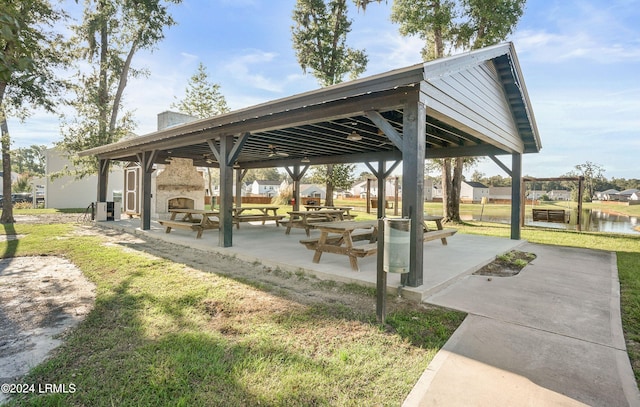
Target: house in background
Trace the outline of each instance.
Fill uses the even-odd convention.
[[[307,197],[318,198],[322,200],[326,199],[326,191],[324,186],[316,184],[300,184],[300,197]]]
[[[18,173],[12,172],[11,173],[11,184],[14,184],[19,178],[20,177]],[[3,181],[4,173],[0,171],[0,194],[4,193],[3,192]]]
[[[353,185],[350,191],[353,196],[362,198],[366,198],[367,188],[367,181],[365,180],[357,183]],[[385,193],[387,197],[395,196],[395,179],[387,178],[385,185]],[[377,181],[374,179],[370,181],[370,193],[372,197],[377,197],[378,191]],[[398,194],[401,198],[402,194],[400,184],[398,190]]]
[[[98,180],[97,175],[93,175],[87,176],[81,179],[76,179],[75,175],[62,175],[53,179],[51,175],[63,172],[66,169],[73,171],[74,167],[63,151],[57,148],[52,148],[45,151],[45,157],[46,163],[45,167],[44,188],[45,208],[52,208],[60,209],[71,208],[87,208],[91,203],[96,201]],[[107,201],[114,201],[121,202],[124,186],[124,175],[123,168],[116,165],[112,165],[109,175],[109,179],[107,195]]]
[[[511,201],[512,199],[511,191],[511,187],[495,187],[491,186],[489,189],[489,200],[492,202],[502,202]]]
[[[632,198],[634,195],[634,193],[636,197],[637,195],[640,190],[636,189],[627,189],[622,191],[617,195],[621,198],[619,200],[624,202],[627,201],[633,200]]]
[[[601,192],[595,192],[595,198],[593,199],[604,201],[617,200],[617,196],[621,192],[615,189],[609,189]]]
[[[272,197],[277,196],[280,190],[281,181],[260,180],[256,180],[252,183],[250,193],[255,196],[259,196]]]
[[[569,201],[571,198],[571,191],[567,190],[551,190],[547,194],[551,200],[556,201]]]
[[[462,181],[461,185],[460,198],[461,201],[470,201],[474,203],[480,203],[484,197],[487,201],[489,197],[489,187],[479,182],[467,181]]]

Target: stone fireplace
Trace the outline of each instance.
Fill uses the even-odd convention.
[[[161,170],[159,170],[155,181],[156,185],[156,192],[154,196],[155,206],[157,217],[164,220],[170,216],[169,209],[204,209],[205,185],[205,181],[203,175],[194,167],[192,159],[174,158]]]

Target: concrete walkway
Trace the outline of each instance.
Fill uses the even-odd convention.
[[[537,254],[537,258],[521,271],[519,275],[511,277],[468,276],[427,298],[425,302],[467,312],[467,318],[433,360],[403,405],[414,406],[640,406],[640,397],[627,354],[620,320],[620,294],[615,254],[609,252],[528,244],[517,249]]]

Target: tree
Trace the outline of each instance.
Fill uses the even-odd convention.
[[[230,110],[228,106],[225,98],[220,91],[220,85],[209,81],[209,75],[203,63],[199,63],[196,73],[192,75],[187,85],[184,98],[171,105],[172,108],[176,108],[181,112],[199,118],[206,118],[228,112]],[[213,188],[213,178],[216,174],[212,172],[211,168],[207,166],[207,172],[209,189],[209,193],[212,194]]]
[[[255,169],[249,170],[244,178],[245,182],[252,182],[256,180],[281,181],[284,179],[284,175],[279,172],[276,168],[263,168],[259,169]]]
[[[350,79],[355,79],[365,71],[368,60],[364,50],[357,50],[346,46],[346,38],[351,29],[351,22],[347,16],[347,7],[346,0],[331,0],[326,3],[322,0],[298,0],[294,9],[293,16],[294,24],[292,31],[293,46],[299,63],[304,71],[310,70],[322,86],[328,86],[342,82],[345,75],[349,74]],[[325,169],[326,195],[325,205],[333,206],[333,189],[342,181],[338,178],[347,171],[349,166],[339,165],[327,165]]]
[[[426,60],[444,57],[452,48],[475,49],[504,40],[513,30],[523,12],[525,0],[400,0],[394,0],[391,19],[400,25],[400,33],[404,35],[418,35],[426,42],[421,55]],[[443,208],[445,221],[460,222],[460,192],[464,165],[472,165],[476,159],[458,157],[454,159],[446,158],[442,160]]]
[[[330,0],[327,4],[322,0],[298,0],[294,9],[293,18],[295,24],[292,28],[293,44],[298,62],[304,71],[310,70],[322,86],[328,86],[342,82],[345,75],[348,74],[353,80],[365,71],[368,60],[364,50],[357,50],[346,46],[346,37],[351,29],[351,22],[347,17],[347,9],[346,0]]]
[[[332,186],[337,189],[345,190],[350,189],[356,180],[354,173],[356,165],[352,164],[346,164],[342,165],[334,165],[330,174],[327,170],[328,166],[316,166],[312,167],[311,175],[310,177],[313,183],[326,183],[330,178]]]
[[[146,72],[132,68],[132,60],[138,51],[144,49],[153,49],[164,37],[164,28],[176,24],[169,14],[166,3],[180,3],[182,0],[141,0],[131,1],[109,0],[85,0],[85,8],[81,25],[73,27],[75,34],[72,43],[72,49],[74,56],[91,64],[88,72],[78,69],[74,90],[77,97],[69,104],[77,111],[68,122],[63,123],[63,138],[59,145],[69,153],[72,162],[77,168],[76,175],[80,177],[89,174],[97,172],[97,161],[94,157],[80,158],[74,153],[114,142],[131,133],[134,127],[134,121],[130,112],[121,113],[124,93],[129,77],[142,75]]]
[[[583,164],[579,164],[575,166],[575,169],[584,177],[585,187],[587,193],[583,195],[590,200],[594,196],[596,191],[595,186],[598,182],[602,182],[605,180],[604,173],[604,169],[601,165],[588,161]]]
[[[19,148],[13,151],[12,152],[12,166],[13,170],[21,174],[24,173],[31,175],[41,176],[45,174],[45,150],[48,148],[44,145],[34,145],[24,148]]]
[[[209,81],[209,75],[203,63],[199,63],[197,71],[190,79],[183,99],[171,105],[172,108],[176,108],[181,112],[199,118],[206,118],[228,112],[230,111],[225,98],[220,91],[220,85]]]
[[[55,99],[66,84],[56,76],[55,69],[66,66],[65,53],[61,51],[62,40],[60,35],[53,32],[52,29],[56,23],[65,17],[64,13],[53,8],[47,0],[24,0],[17,2],[3,2],[0,8],[0,122],[2,153],[2,168],[4,174],[11,174],[10,146],[11,142],[6,115],[11,114],[24,121],[29,114],[29,107],[41,107],[50,112],[55,111]],[[6,175],[3,179],[3,198],[1,223],[15,223],[11,202],[11,177]]]

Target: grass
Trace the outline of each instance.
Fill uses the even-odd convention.
[[[275,287],[235,280],[115,246],[105,246],[100,238],[74,235],[73,225],[5,225],[5,234],[22,234],[24,238],[0,243],[2,256],[49,255],[65,256],[80,268],[97,286],[96,306],[83,323],[71,333],[53,357],[33,370],[24,383],[74,383],[78,391],[72,394],[27,395],[12,401],[9,405],[55,406],[78,405],[347,405],[400,405],[426,366],[464,318],[464,314],[437,308],[401,307],[387,314],[387,327],[375,324],[373,291],[326,281],[309,281],[314,288],[338,289],[346,295],[370,301],[372,312],[357,311],[339,302],[306,304],[291,300]],[[579,232],[523,227],[522,238],[534,243],[616,251],[621,289],[622,322],[629,355],[636,378],[640,378],[640,236]],[[509,225],[469,222],[456,226],[461,233],[509,237]],[[301,278],[296,273],[282,278]]]
[[[371,304],[367,312],[355,310],[339,302],[303,304],[278,294],[278,288],[254,285],[112,245],[104,245],[103,238],[74,234],[74,226],[65,224],[43,225],[15,224],[4,232],[25,235],[21,239],[0,243],[0,249],[5,256],[52,255],[64,256],[78,266],[97,287],[95,307],[81,324],[69,334],[54,356],[33,370],[22,382],[29,383],[73,383],[77,391],[72,394],[29,394],[13,400],[8,405],[55,406],[80,405],[144,405],[199,406],[222,405],[400,405],[432,358],[464,318],[464,314],[436,308],[399,307],[387,316],[387,327],[375,324],[373,292],[339,285],[346,295],[356,296]]]

